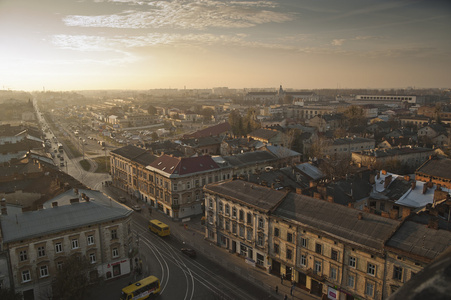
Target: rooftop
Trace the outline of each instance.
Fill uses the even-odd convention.
[[[286,194],[285,192],[277,191],[270,188],[239,180],[223,181],[224,182],[209,184],[204,187],[204,192],[220,195],[226,198],[252,206],[259,210],[268,211],[270,210],[284,198]]]
[[[296,194],[289,194],[282,203],[274,212],[275,215],[285,218],[292,219],[305,225],[358,246],[369,248],[373,251],[381,252],[385,241],[387,240],[400,223],[398,221],[363,212],[355,209],[302,195]]]
[[[123,206],[119,207],[115,206],[107,206],[91,201],[89,202],[83,202],[66,205],[35,211],[31,211],[13,215],[9,214],[0,216],[4,243],[8,243],[64,231],[81,227],[119,219],[126,217],[133,211]]]

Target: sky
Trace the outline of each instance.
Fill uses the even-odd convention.
[[[219,87],[240,88],[279,87],[298,89],[343,88],[451,88],[451,1],[339,0],[276,0],[272,1],[174,0],[159,1],[139,0],[0,0],[0,89],[33,91],[46,90],[62,91],[71,90],[123,89],[138,90],[166,88],[195,89]]]

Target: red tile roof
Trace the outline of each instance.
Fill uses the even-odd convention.
[[[213,160],[210,156],[191,157],[185,158],[175,157],[164,154],[151,163],[148,167],[154,168],[169,174],[185,175],[193,173],[209,171],[209,170],[218,169],[219,167]]]
[[[221,134],[223,134],[229,131],[231,131],[231,127],[229,123],[226,120],[226,122],[215,125],[195,132],[191,134],[185,135],[184,138],[196,138],[212,136],[217,136]]]

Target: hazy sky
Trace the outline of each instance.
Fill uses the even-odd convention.
[[[255,87],[277,87],[281,84],[286,88],[379,88],[426,87],[451,87],[451,1],[339,0],[286,0],[270,1],[172,0],[162,1],[142,0],[0,0],[0,89],[37,90],[118,89],[187,88],[207,88],[225,86],[232,88]]]

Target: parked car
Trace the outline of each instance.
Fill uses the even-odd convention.
[[[60,165],[60,167],[64,167],[65,166],[64,162],[61,162]]]
[[[126,202],[126,198],[122,196],[120,197],[119,198],[119,202],[124,203]]]
[[[131,208],[134,208],[132,209],[138,212],[142,211],[141,210],[141,207],[139,205],[135,205]]]
[[[196,258],[196,251],[194,249],[188,248],[181,248],[181,252],[186,255],[190,257],[191,258]]]

